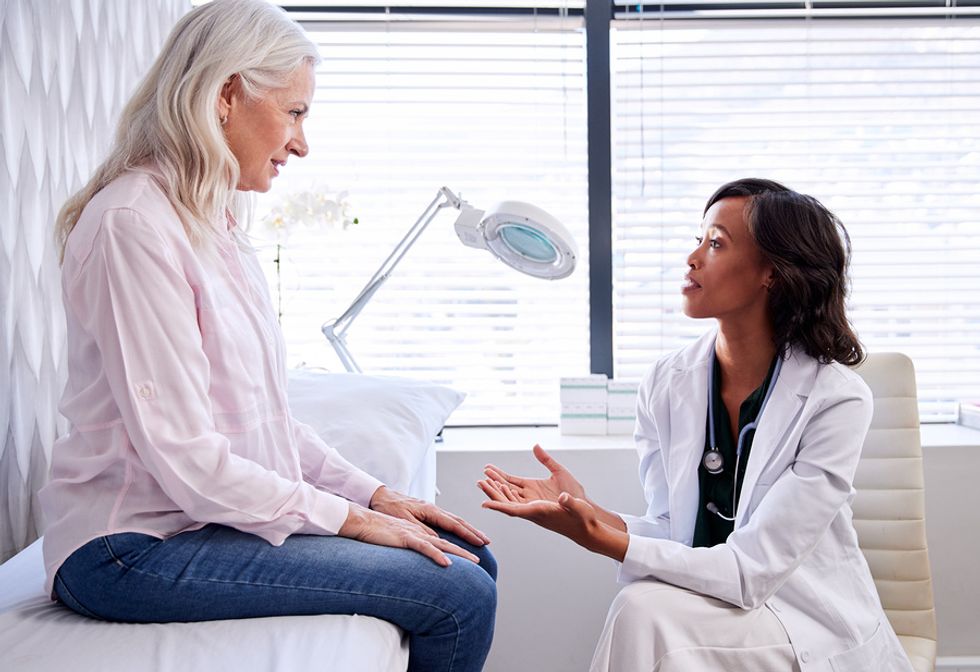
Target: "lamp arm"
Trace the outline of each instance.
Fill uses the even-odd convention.
[[[460,208],[466,203],[446,187],[442,187],[414,224],[399,242],[358,294],[347,309],[337,318],[324,324],[320,329],[335,351],[348,372],[362,372],[346,346],[345,333],[370,300],[391,275],[398,264],[439,212],[446,207]]]

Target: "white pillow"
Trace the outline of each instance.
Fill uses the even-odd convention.
[[[392,488],[406,493],[433,441],[447,419],[463,400],[465,395],[450,388],[423,381],[402,378],[344,373],[327,373],[303,369],[288,371],[288,395],[291,412],[296,420],[312,427],[325,442],[337,450],[346,459]]]

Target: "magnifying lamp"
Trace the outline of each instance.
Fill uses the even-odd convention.
[[[441,210],[450,207],[460,211],[454,226],[458,237],[465,246],[487,250],[504,263],[521,272],[538,278],[554,280],[564,278],[573,272],[577,256],[577,246],[567,228],[545,211],[530,204],[517,201],[502,201],[486,211],[474,208],[447,188],[442,186],[437,195],[340,317],[323,325],[321,329],[348,372],[362,372],[346,346],[345,334],[353,322],[429,224]]]

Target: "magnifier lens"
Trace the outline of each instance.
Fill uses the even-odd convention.
[[[541,263],[554,263],[558,258],[558,253],[555,247],[544,235],[529,227],[518,224],[508,224],[501,227],[498,231],[501,238],[510,250],[527,259]]]

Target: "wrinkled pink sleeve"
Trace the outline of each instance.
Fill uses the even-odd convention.
[[[384,484],[347,461],[338,451],[329,445],[309,426],[292,419],[294,440],[300,452],[303,473],[306,480],[317,487],[343,496],[363,506],[368,507],[374,492]]]
[[[195,521],[227,525],[279,544],[291,533],[335,534],[346,519],[349,505],[343,498],[318,490],[309,483],[292,481],[230,451],[228,438],[216,431],[209,394],[210,370],[202,346],[193,291],[173,251],[159,234],[133,210],[107,210],[91,252],[65,286],[70,310],[84,305],[88,312],[77,316],[100,350],[107,381],[133,447],[144,465],[175,504]]]

